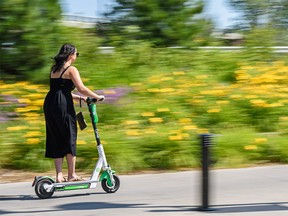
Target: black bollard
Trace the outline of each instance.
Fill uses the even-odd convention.
[[[211,145],[211,139],[212,135],[208,134],[201,134],[200,137],[201,141],[202,157],[202,164],[201,162],[202,168],[202,206],[198,209],[201,211],[209,211],[214,210],[209,207],[209,197],[210,193],[209,189],[209,174],[210,156],[209,149]]]

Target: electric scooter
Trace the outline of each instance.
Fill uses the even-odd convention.
[[[115,193],[119,189],[120,185],[120,181],[119,177],[115,175],[115,171],[111,169],[111,168],[107,162],[103,146],[102,146],[96,124],[98,123],[98,117],[96,109],[96,104],[97,100],[93,98],[87,98],[86,102],[87,102],[88,107],[97,144],[97,148],[99,157],[92,174],[89,180],[69,182],[65,182],[57,183],[52,177],[48,176],[35,176],[34,183],[33,181],[32,187],[35,186],[35,192],[38,197],[42,199],[47,199],[51,197],[55,192],[59,191],[63,191],[83,189],[91,189],[95,188],[100,181],[104,191],[108,193]]]

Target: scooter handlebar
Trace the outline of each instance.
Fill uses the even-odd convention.
[[[103,96],[99,99],[87,97],[86,102],[86,103],[90,104],[88,103],[96,103],[102,101],[106,100],[105,99],[105,97]]]

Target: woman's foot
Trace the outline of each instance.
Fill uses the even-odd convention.
[[[75,176],[73,177],[68,179],[69,182],[78,181],[82,181],[87,180],[80,176]]]
[[[68,182],[66,181],[68,180],[64,177],[60,178],[56,178],[56,183]]]

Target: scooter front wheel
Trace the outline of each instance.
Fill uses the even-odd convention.
[[[52,180],[47,178],[45,178],[40,180],[36,183],[35,188],[35,192],[37,196],[41,199],[46,199],[51,197],[54,193],[54,189],[51,190],[53,191],[47,192],[46,187],[49,185],[53,184]]]
[[[108,185],[108,183],[107,179],[103,179],[101,182],[102,187],[105,192],[110,193],[114,193],[119,189],[120,185],[120,181],[119,177],[113,174],[114,184],[112,187]]]

